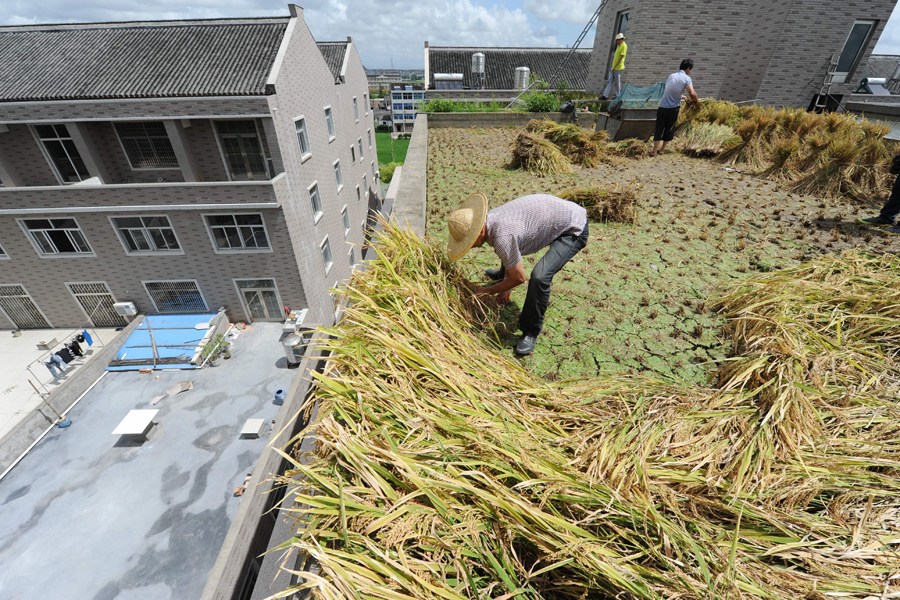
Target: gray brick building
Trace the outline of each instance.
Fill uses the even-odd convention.
[[[608,0],[598,22],[587,90],[599,94],[607,76],[614,35],[621,30],[626,34],[629,46],[624,82],[646,85],[661,81],[677,68],[682,58],[692,58],[695,63],[693,76],[696,89],[701,96],[738,101],[756,101],[761,104],[808,107],[823,82],[834,55],[839,59],[831,94],[846,100],[856,88],[867,61],[897,0],[850,0],[839,2],[814,0],[739,2],[716,0]]]
[[[370,202],[375,203],[377,158],[366,76],[353,41],[315,42],[298,7],[290,4],[290,17],[0,27],[0,329],[121,325],[124,321],[111,309],[114,302],[132,301],[144,313],[205,311],[224,306],[232,320],[282,320],[284,306],[309,309],[308,322],[332,323],[335,309],[328,289],[347,278],[360,256]]]

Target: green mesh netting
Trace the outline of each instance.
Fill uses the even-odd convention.
[[[625,85],[619,94],[612,102],[610,106],[610,112],[613,112],[625,109],[657,109],[665,87],[665,82],[659,82],[648,86],[639,86],[629,83]]]

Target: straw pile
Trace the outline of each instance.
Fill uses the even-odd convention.
[[[794,191],[827,197],[846,196],[859,200],[866,200],[885,195],[892,181],[888,169],[892,153],[884,138],[888,130],[886,126],[837,113],[817,114],[797,109],[781,109],[753,106],[739,107],[728,102],[704,100],[699,108],[690,107],[681,112],[682,135],[687,137],[712,136],[714,131],[720,136],[719,144],[711,144],[706,154],[718,154],[727,162],[747,167],[765,176],[785,182]],[[724,128],[730,128],[737,137],[728,136]]]
[[[606,150],[606,131],[594,133],[580,128],[573,124],[563,124],[548,120],[530,120],[526,126],[525,133],[519,136],[515,145],[513,165],[517,167],[517,161],[524,166],[525,162],[522,158],[524,152],[531,149],[527,147],[523,148],[518,140],[524,135],[547,141],[557,147],[563,156],[571,163],[580,166],[590,168],[595,167],[608,158]],[[541,173],[527,169],[532,172]]]
[[[510,167],[515,168],[522,168],[534,174],[542,177],[552,175],[572,172],[571,165],[567,159],[553,143],[539,136],[526,132],[522,132],[517,137],[513,147],[513,155]]]
[[[411,233],[388,229],[378,242],[379,258],[357,273],[346,291],[350,303],[341,326],[332,330],[329,368],[317,377],[316,452],[311,456],[285,455],[293,465],[286,478],[299,532],[284,546],[301,555],[300,583],[283,596],[308,588],[315,598],[429,599],[738,598],[891,598],[900,594],[897,580],[900,515],[900,424],[897,404],[878,393],[872,370],[882,355],[897,365],[898,293],[884,282],[900,273],[900,259],[850,255],[816,262],[802,270],[749,283],[723,300],[722,310],[735,315],[736,344],[752,353],[781,354],[820,380],[801,390],[809,407],[793,412],[762,401],[760,386],[778,387],[777,370],[763,369],[745,386],[736,372],[724,389],[682,388],[637,378],[554,383],[538,381],[482,335],[486,316],[441,248],[425,245]],[[796,297],[803,304],[790,314],[798,341],[783,347],[765,342],[776,332],[754,324],[776,318],[780,303],[767,295]],[[757,440],[776,427],[795,444],[770,450]],[[839,356],[849,335],[858,354],[845,360],[824,360],[835,347]],[[777,277],[801,280],[789,293]],[[846,286],[848,291],[829,300],[829,294]]]
[[[587,209],[589,220],[604,222],[636,223],[637,213],[638,188],[634,183],[627,185],[616,184],[611,187],[585,187],[565,190],[557,194],[558,197],[575,202]]]
[[[701,123],[690,125],[676,140],[678,148],[686,155],[703,158],[719,156],[738,144],[741,140],[730,126],[714,123]]]

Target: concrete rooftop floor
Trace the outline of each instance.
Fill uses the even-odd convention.
[[[0,483],[0,599],[58,598],[152,600],[199,598],[241,498],[233,495],[234,489],[242,484],[265,447],[278,407],[272,402],[276,389],[288,389],[298,370],[286,370],[278,323],[257,323],[249,326],[234,341],[233,357],[216,367],[182,371],[110,372],[68,413],[74,424],[68,429],[53,429]],[[138,408],[161,409],[145,443],[110,435],[129,410]],[[240,439],[239,432],[247,418],[264,418],[266,424],[260,439]],[[177,382],[191,381],[194,388],[150,406],[149,401]]]

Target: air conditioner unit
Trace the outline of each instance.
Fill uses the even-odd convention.
[[[117,302],[113,304],[115,312],[119,315],[124,316],[134,316],[138,313],[136,307],[133,302]]]

